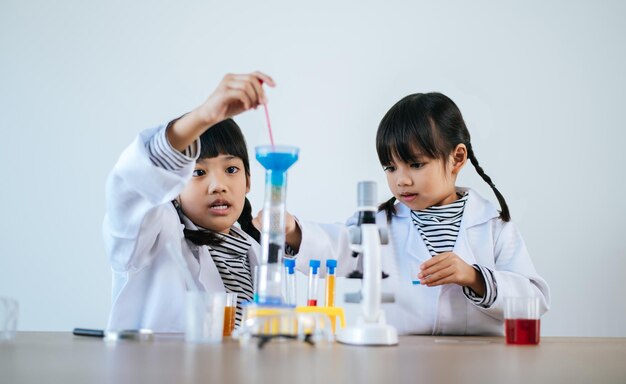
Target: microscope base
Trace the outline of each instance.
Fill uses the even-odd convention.
[[[398,338],[396,329],[382,321],[374,323],[367,323],[360,315],[355,326],[347,327],[341,330],[337,336],[337,341],[344,344],[372,346],[392,346],[398,344]]]

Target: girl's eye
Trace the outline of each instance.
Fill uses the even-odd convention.
[[[383,168],[384,172],[391,172],[395,171],[395,167],[393,166],[384,166]]]
[[[237,173],[239,170],[239,168],[235,166],[231,166],[226,169],[226,173],[231,174]]]
[[[204,170],[200,169],[195,169],[192,174],[195,177],[197,177],[205,175],[207,173]]]
[[[411,164],[411,168],[415,168],[417,169],[421,168],[426,164],[417,162]]]

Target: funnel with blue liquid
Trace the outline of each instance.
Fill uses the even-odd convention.
[[[262,218],[261,244],[262,250],[260,264],[258,272],[255,296],[255,301],[261,304],[267,304],[271,305],[283,303],[281,287],[282,258],[285,251],[285,242],[286,238],[285,225],[287,181],[287,170],[298,160],[299,148],[291,146],[281,146],[268,145],[256,147],[256,158],[266,171],[265,184],[265,195]]]

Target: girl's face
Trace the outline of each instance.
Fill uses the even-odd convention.
[[[455,185],[457,175],[465,163],[467,158],[464,145],[460,144],[449,158],[449,162],[446,168],[442,159],[434,159],[418,154],[415,162],[407,163],[394,156],[391,163],[384,166],[389,187],[396,199],[403,203],[412,210],[422,210],[429,207],[449,204],[457,200]]]
[[[221,154],[216,157],[200,159],[196,162],[195,168],[191,179],[180,194],[180,205],[186,216],[196,225],[216,232],[227,233],[240,216],[244,206],[246,194],[250,191],[249,179],[246,175],[244,164],[241,158],[230,155]]]

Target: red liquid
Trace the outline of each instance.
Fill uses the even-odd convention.
[[[540,338],[540,320],[536,319],[507,319],[505,322],[506,344],[527,345],[534,345],[539,344]]]
[[[309,299],[307,302],[307,306],[317,306],[317,300],[315,299]]]

